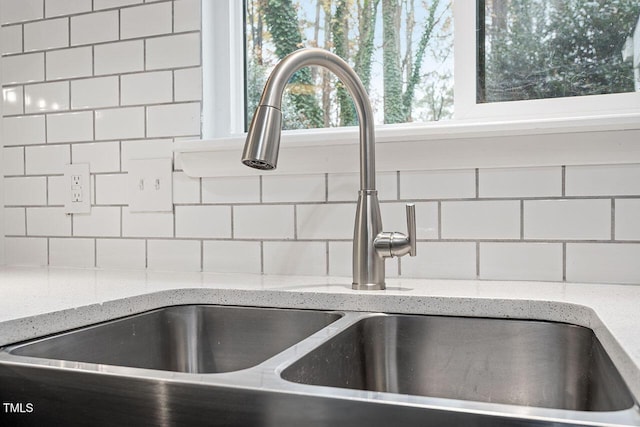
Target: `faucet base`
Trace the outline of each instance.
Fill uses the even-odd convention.
[[[352,289],[355,290],[385,290],[386,286],[384,282],[380,283],[374,283],[366,284],[352,283]]]

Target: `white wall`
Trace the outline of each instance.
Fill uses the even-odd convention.
[[[350,249],[358,179],[355,174],[324,174],[195,179],[185,176],[179,163],[174,164],[174,211],[166,213],[130,213],[126,201],[126,181],[129,159],[172,156],[173,141],[200,137],[201,75],[199,0],[126,1],[92,0],[63,1],[41,0],[2,0],[9,12],[3,16],[4,89],[16,93],[16,102],[4,106],[6,248],[8,264],[195,271],[248,272],[279,274],[350,275]],[[640,284],[640,165],[564,166],[560,164],[538,168],[470,168],[453,171],[394,171],[378,174],[385,229],[405,231],[404,203],[417,202],[419,257],[387,262],[388,275],[413,277],[593,281]],[[63,164],[90,162],[94,197],[91,215],[64,215],[61,197]],[[42,107],[32,101],[43,99]]]

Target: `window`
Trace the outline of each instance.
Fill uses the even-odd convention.
[[[283,1],[245,0],[246,46],[246,114],[249,122],[259,100],[265,81],[275,64],[286,55],[301,47],[321,47],[336,53],[352,65],[370,94],[376,122],[380,124],[432,121],[451,118],[453,113],[453,20],[450,0],[289,0]],[[349,126],[356,125],[357,120],[352,102],[346,90],[330,73],[320,69],[303,69],[292,78],[283,104],[285,129]]]
[[[631,92],[639,86],[640,2],[633,0],[556,0],[366,0],[218,0],[203,2],[203,65],[204,69],[203,133],[206,138],[243,134],[270,67],[286,52],[279,49],[278,29],[286,29],[285,38],[296,37],[290,50],[302,46],[319,46],[343,53],[369,87],[377,123],[425,122],[453,117],[451,126],[460,121],[506,123],[515,120],[637,114],[640,109],[640,92]],[[340,93],[339,85],[320,70],[307,70],[289,90],[290,94],[306,97],[316,103],[310,115],[295,105],[296,101],[292,96],[285,102],[287,129],[354,125],[349,98]],[[388,28],[400,29],[393,39],[399,47],[390,57],[396,80],[385,89],[384,17],[395,16]],[[434,25],[425,48],[423,60],[417,61],[421,37],[432,16]],[[279,19],[271,21],[264,7],[268,2],[289,9],[275,14]],[[373,48],[367,61],[361,61],[366,39]],[[410,97],[410,86],[414,73],[419,77]],[[386,12],[389,3],[397,7],[395,15]],[[371,65],[370,75],[366,70],[362,63]],[[558,45],[567,51],[558,55]],[[350,6],[341,12],[339,4]],[[366,27],[365,22],[376,22]]]
[[[561,2],[545,0],[482,0],[479,7],[478,56],[478,83],[477,102],[498,102],[631,92],[635,91],[633,58],[623,54],[625,45],[634,28],[640,14],[640,3],[636,0],[619,0],[597,1],[570,0]]]

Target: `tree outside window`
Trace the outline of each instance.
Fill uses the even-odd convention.
[[[634,92],[634,73],[632,61],[625,61],[623,52],[628,39],[632,33],[640,15],[640,1],[634,0],[484,0],[480,9],[485,15],[478,42],[480,50],[478,76],[478,102],[494,102]]]
[[[344,59],[352,66],[369,92],[377,123],[400,123],[438,120],[451,118],[453,111],[453,24],[450,0],[246,0],[247,114],[250,121],[269,73],[278,61],[288,54],[302,47],[320,47],[330,50]],[[346,90],[334,76],[321,69],[302,69],[291,79],[283,105],[284,129],[353,126],[358,124],[354,106]]]

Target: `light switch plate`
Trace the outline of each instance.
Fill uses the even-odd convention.
[[[91,213],[91,190],[90,169],[88,163],[80,163],[78,164],[71,164],[65,165],[64,174],[64,183],[65,213]]]
[[[129,210],[132,212],[169,212],[173,210],[172,186],[172,158],[161,158],[159,159],[148,159],[130,160],[129,164],[128,179],[128,190]]]

